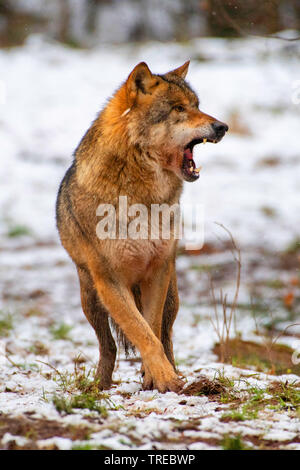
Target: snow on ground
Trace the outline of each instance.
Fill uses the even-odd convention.
[[[185,45],[154,44],[102,47],[91,50],[75,50],[48,43],[36,35],[24,47],[0,51],[1,79],[5,85],[6,99],[0,106],[1,157],[0,162],[0,283],[1,287],[0,348],[0,416],[10,417],[8,429],[1,440],[1,448],[32,447],[68,449],[76,445],[116,449],[196,449],[220,448],[224,436],[239,436],[248,447],[300,448],[300,424],[296,409],[288,403],[285,407],[267,406],[254,418],[244,413],[244,421],[225,418],[233,404],[239,410],[243,404],[209,396],[189,396],[141,391],[140,363],[119,353],[112,390],[101,400],[109,415],[105,416],[94,411],[73,409],[72,415],[57,411],[53,402],[54,395],[70,399],[70,391],[62,382],[74,375],[74,360],[79,357],[87,372],[97,363],[98,348],[94,334],[81,312],[78,285],[75,270],[59,243],[55,227],[54,208],[57,188],[79,140],[105,101],[125,78],[136,63],[144,59],[154,72],[162,73],[192,58],[188,80],[200,96],[203,110],[229,123],[232,130],[219,145],[198,146],[196,160],[204,166],[200,182],[185,185],[183,201],[205,204],[205,242],[218,245],[218,236],[226,240],[226,233],[214,225],[215,220],[230,229],[242,251],[243,267],[237,327],[244,340],[263,341],[254,333],[255,324],[251,315],[250,297],[254,295],[280,317],[281,331],[297,319],[297,310],[285,310],[280,298],[290,293],[289,282],[300,275],[296,260],[288,267],[276,260],[300,235],[297,220],[300,204],[297,192],[300,183],[299,120],[300,105],[292,102],[293,84],[299,77],[299,45],[269,40],[229,41],[205,38]],[[179,257],[178,268],[181,306],[174,330],[175,353],[180,371],[188,385],[202,377],[228,379],[235,393],[258,393],[276,382],[298,383],[298,377],[292,374],[277,376],[258,373],[251,367],[242,369],[220,363],[213,350],[217,338],[210,320],[213,311],[207,277],[212,266],[216,275],[216,285],[233,297],[236,270],[230,250]],[[295,326],[292,335],[285,334],[279,341],[295,350],[300,347],[299,335]],[[299,308],[299,286],[294,279],[292,291]],[[263,325],[270,320],[268,314],[259,318]],[[275,291],[262,283],[278,283]],[[27,424],[26,433],[20,431],[20,423]],[[37,435],[35,439],[27,426],[33,426]],[[77,434],[67,430],[69,425],[75,426]],[[44,433],[36,428],[43,423]]]

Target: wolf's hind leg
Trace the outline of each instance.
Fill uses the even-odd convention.
[[[174,267],[169,286],[163,312],[161,338],[165,353],[168,359],[173,366],[176,371],[176,369],[173,351],[172,334],[172,328],[177,315],[178,310],[179,306],[179,301],[177,285],[177,279],[175,269]]]
[[[111,333],[108,318],[108,313],[101,303],[88,270],[82,268],[78,268],[78,273],[80,282],[81,300],[83,310],[87,319],[94,329],[99,342],[100,357],[96,373],[96,379],[99,379],[99,389],[106,389],[110,388],[112,380],[112,375],[115,363],[116,353],[116,345]]]

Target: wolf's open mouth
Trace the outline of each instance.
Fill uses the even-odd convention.
[[[194,146],[201,143],[212,142],[214,142],[211,140],[206,138],[202,138],[200,139],[195,139],[190,142],[186,146],[184,150],[184,153],[182,165],[182,173],[185,180],[191,182],[196,180],[200,177],[199,176],[201,170],[201,166],[198,168],[196,168],[196,165],[193,159],[193,150]]]

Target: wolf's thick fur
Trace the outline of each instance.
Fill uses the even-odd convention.
[[[128,78],[111,99],[84,136],[75,152],[75,157],[60,186],[57,201],[57,223],[62,243],[76,265],[80,282],[82,308],[88,320],[93,327],[99,340],[100,356],[97,374],[101,388],[110,388],[116,353],[116,346],[110,330],[109,315],[127,338],[141,353],[144,372],[144,388],[156,388],[162,392],[169,390],[178,391],[183,384],[176,374],[172,344],[171,331],[179,307],[175,267],[176,240],[172,236],[170,240],[132,239],[99,239],[96,234],[96,227],[99,220],[95,212],[99,204],[111,204],[118,208],[119,196],[127,196],[129,205],[140,203],[150,209],[151,204],[173,204],[179,202],[183,179],[189,180],[189,175],[183,174],[182,165],[185,146],[193,139],[219,140],[221,136],[211,127],[215,119],[199,111],[197,96],[184,80],[188,67],[188,63],[165,75],[153,75],[145,63],[137,65]]]

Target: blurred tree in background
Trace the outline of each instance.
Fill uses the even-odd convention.
[[[3,47],[21,44],[30,33],[36,31],[36,27],[39,26],[47,27],[47,23],[43,20],[41,16],[32,12],[27,12],[13,6],[13,2],[4,0],[0,0],[0,46]]]
[[[229,1],[215,0],[206,0],[206,4],[209,11],[209,21],[211,33],[217,36],[238,36],[250,34],[259,34],[264,35],[276,33],[281,30],[290,29],[300,30],[300,0],[267,0],[263,1],[253,0],[233,0]]]
[[[300,30],[300,0],[140,0],[0,0],[0,47],[21,44],[31,33],[39,33],[72,46],[87,46],[104,42],[120,43],[130,41],[160,40],[164,41],[171,40],[186,41],[194,37],[209,36],[234,37],[245,36],[249,34],[268,35],[287,29]]]

